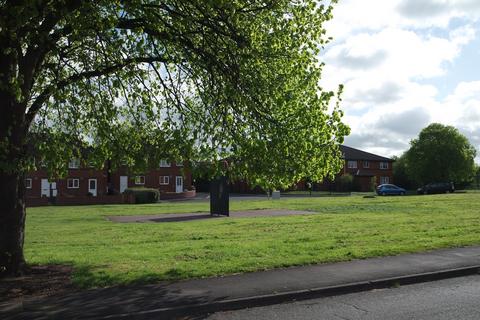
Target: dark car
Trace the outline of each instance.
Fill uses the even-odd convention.
[[[429,194],[448,193],[452,193],[456,190],[455,189],[453,182],[440,182],[436,183],[430,183],[417,189],[417,194]]]
[[[392,184],[381,184],[383,185],[379,185],[376,189],[377,194],[380,195],[384,196],[389,195],[405,195],[406,190],[402,188]]]

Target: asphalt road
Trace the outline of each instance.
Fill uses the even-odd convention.
[[[256,308],[216,313],[204,318],[210,320],[263,320],[286,319],[291,320],[320,319],[346,319],[350,320],[359,319],[433,319],[438,320],[465,319],[480,320],[480,275],[471,276],[404,286],[396,288],[376,290],[338,296]]]

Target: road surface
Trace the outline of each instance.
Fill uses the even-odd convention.
[[[338,296],[263,307],[225,312],[221,312],[210,315],[204,318],[210,320],[277,320],[336,319],[350,320],[363,319],[389,319],[393,320],[408,319],[433,319],[437,320],[468,319],[476,320],[480,319],[480,275],[471,276],[404,286],[396,288],[376,290]]]

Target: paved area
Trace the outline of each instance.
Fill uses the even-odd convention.
[[[414,281],[425,281],[429,279],[418,275],[428,273],[433,274],[447,270],[470,267],[477,273],[480,266],[480,247],[471,247],[439,250],[421,253],[326,264],[297,267],[211,278],[172,282],[162,282],[150,285],[117,287],[74,292],[70,294],[0,304],[0,319],[82,319],[95,318],[118,319],[169,319],[174,314],[199,314],[219,310],[279,303],[281,299],[308,299],[319,297],[314,295],[319,290],[334,288],[333,294],[347,293],[350,288],[363,289],[364,285],[355,288],[355,284],[366,283],[410,275]],[[347,287],[347,292],[341,290]]]
[[[115,222],[175,222],[199,220],[225,218],[224,216],[213,216],[206,212],[202,212],[198,213],[181,213],[173,214],[147,215],[123,216],[107,216],[108,219]],[[271,209],[264,210],[233,211],[230,212],[230,218],[264,217],[297,215],[312,214],[316,214],[316,212],[310,211],[287,210]]]
[[[206,320],[269,320],[273,319],[280,320],[339,320],[343,319],[356,320],[382,320],[433,319],[437,320],[466,319],[476,320],[480,319],[480,275],[463,277],[397,287],[323,298],[241,310],[220,312],[206,317]]]

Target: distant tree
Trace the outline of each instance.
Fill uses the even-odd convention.
[[[476,169],[475,170],[474,185],[476,189],[479,189],[480,187],[480,165],[475,165]]]
[[[406,163],[406,157],[405,153],[398,157],[396,156],[392,158],[395,160],[393,164],[393,179],[395,184],[402,187],[406,189],[411,189],[416,187],[416,185],[415,181],[410,178],[407,172]]]
[[[212,163],[211,175],[227,174],[233,177],[247,177],[254,183],[270,189],[288,185],[308,175],[317,182],[341,169],[339,145],[350,130],[343,123],[337,92],[324,91],[318,86],[323,65],[319,53],[328,40],[323,24],[332,17],[332,1],[301,0],[249,1],[168,0],[162,1],[132,0],[128,1],[24,0],[20,1],[0,1],[0,193],[0,274],[20,274],[25,268],[23,249],[25,218],[24,175],[41,161],[52,172],[65,172],[67,160],[72,157],[82,158],[82,149],[90,150],[89,157],[100,167],[106,159],[136,165],[158,165],[157,158],[188,159]],[[150,161],[145,155],[145,148],[159,157]],[[219,159],[233,159],[227,166],[221,165]]]
[[[420,184],[438,181],[452,181],[458,184],[463,184],[467,181],[471,180],[474,175],[475,166],[474,161],[476,154],[475,148],[469,143],[468,139],[455,128],[450,126],[434,123],[423,129],[420,133],[418,138],[411,141],[411,147],[405,154],[405,168],[410,178]]]

